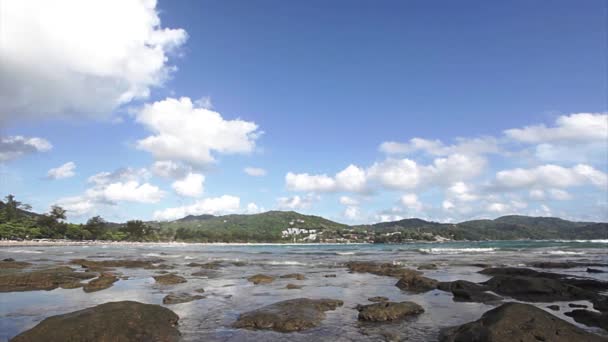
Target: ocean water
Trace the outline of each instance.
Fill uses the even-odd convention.
[[[435,341],[442,328],[465,323],[476,319],[494,306],[478,303],[453,302],[451,294],[437,290],[421,294],[409,294],[394,286],[397,279],[363,273],[349,273],[343,264],[352,260],[394,263],[414,268],[421,264],[436,263],[438,269],[425,271],[425,276],[443,281],[463,279],[471,281],[483,281],[489,278],[477,272],[483,269],[472,264],[520,266],[539,261],[570,261],[608,263],[608,240],[581,241],[517,241],[417,243],[382,245],[330,245],[326,244],[294,245],[214,245],[170,243],[161,244],[106,244],[41,247],[0,247],[0,259],[12,258],[42,265],[67,264],[71,259],[82,258],[101,260],[110,258],[131,259],[154,258],[176,267],[168,271],[184,276],[189,282],[170,286],[158,286],[151,277],[159,270],[129,269],[116,269],[129,279],[117,281],[110,289],[86,294],[82,289],[0,293],[0,341],[4,341],[33,326],[46,317],[82,309],[109,301],[130,300],[162,305],[162,297],[171,292],[190,292],[203,287],[207,298],[189,303],[165,305],[180,316],[180,330],[185,341],[385,341],[388,336],[400,336],[408,341]],[[342,299],[345,306],[327,313],[327,317],[319,327],[301,332],[285,334],[268,331],[254,331],[231,328],[239,314],[278,301],[300,297]],[[375,324],[358,322],[356,304],[369,304],[367,297],[385,296],[394,301],[413,301],[425,307],[425,313],[400,322]],[[214,271],[207,277],[192,276],[201,269],[185,266],[191,262],[217,261],[244,261],[244,266],[229,265]],[[268,285],[253,285],[245,278],[258,273],[276,276],[291,273],[303,273],[307,279],[300,281],[292,279],[277,279]],[[585,267],[549,271],[608,280],[608,273],[589,274]],[[284,289],[288,282],[304,286],[298,290]],[[560,310],[556,315],[570,322],[575,323]],[[604,334],[601,330],[577,324],[585,329]],[[544,309],[548,303],[535,303]],[[335,274],[336,278],[327,278],[326,274]],[[594,267],[608,272],[608,268]],[[568,303],[558,303],[565,308]]]

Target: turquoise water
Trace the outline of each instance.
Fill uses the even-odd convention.
[[[409,337],[409,341],[435,341],[440,329],[477,319],[492,306],[478,303],[459,303],[452,300],[451,294],[437,290],[421,294],[406,293],[394,286],[395,278],[348,272],[343,263],[353,260],[363,260],[395,263],[414,268],[423,263],[438,264],[437,270],[424,271],[425,276],[444,281],[462,279],[473,281],[485,281],[487,277],[477,272],[482,269],[473,264],[522,266],[537,261],[579,261],[599,263],[608,263],[608,240],[598,241],[496,241],[472,242],[416,243],[388,245],[214,245],[188,244],[107,244],[43,247],[0,247],[0,259],[8,258],[29,261],[38,265],[60,265],[76,258],[98,259],[117,258],[137,259],[146,258],[159,258],[175,268],[170,271],[185,277],[189,282],[172,286],[157,286],[152,278],[156,270],[132,269],[117,269],[129,279],[118,281],[112,288],[88,294],[81,289],[67,289],[13,293],[0,293],[0,341],[6,340],[49,316],[74,311],[109,301],[132,300],[161,305],[163,296],[172,292],[191,292],[203,286],[207,298],[193,302],[166,306],[180,315],[180,328],[184,341],[283,341],[287,339],[295,341],[325,340],[338,341],[384,341],[387,332]],[[342,299],[346,304],[341,308],[329,313],[321,326],[304,332],[286,335],[274,332],[239,330],[230,327],[240,313],[282,300],[301,297]],[[367,298],[378,295],[386,296],[395,301],[412,300],[425,307],[425,314],[402,322],[386,324],[364,324],[357,321],[355,305],[368,303]],[[228,265],[205,277],[192,275],[200,269],[185,266],[191,262],[206,262],[216,260],[245,262],[245,266]],[[304,273],[307,280],[279,279],[268,285],[252,285],[245,278],[258,273],[278,276],[289,273]],[[588,274],[585,267],[551,271],[608,280],[608,273]],[[302,290],[286,290],[285,285],[291,281],[303,286]],[[563,310],[555,315],[572,322],[570,318],[562,315]],[[326,274],[335,274],[336,278],[326,278]],[[543,308],[549,303],[535,303]],[[557,303],[565,307],[568,303]]]

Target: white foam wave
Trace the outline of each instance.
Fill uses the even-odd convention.
[[[40,254],[45,253],[41,251],[31,250],[13,249],[11,249],[10,248],[5,250],[6,252],[15,253],[32,254]]]
[[[465,254],[486,253],[494,253],[498,248],[422,248],[417,251],[426,254]]]
[[[354,252],[336,252],[337,255],[353,255],[356,253]]]
[[[587,253],[583,252],[568,251],[558,250],[550,250],[552,251],[548,251],[536,252],[536,254],[540,254],[559,255],[583,255]]]
[[[273,265],[306,265],[305,263],[294,261],[286,260],[288,261],[272,261],[266,262],[266,264]]]

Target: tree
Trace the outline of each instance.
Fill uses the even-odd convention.
[[[85,229],[88,230],[91,234],[91,238],[93,239],[97,239],[101,238],[104,233],[105,227],[107,223],[101,216],[95,216],[86,221]]]
[[[61,207],[57,205],[53,205],[50,210],[49,215],[57,221],[66,219],[66,213],[67,211]]]
[[[5,197],[5,206],[3,210],[6,221],[10,221],[19,218],[19,210],[31,210],[31,205],[23,203],[19,201],[15,200],[15,195],[10,194]]]
[[[127,222],[125,228],[124,226],[124,230],[128,235],[130,240],[140,240],[146,235],[147,227],[142,220],[132,220]]]

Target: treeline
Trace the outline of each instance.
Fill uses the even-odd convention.
[[[56,205],[52,206],[49,212],[41,215],[30,212],[31,206],[16,200],[13,195],[8,195],[0,204],[0,239],[18,240],[39,239],[99,240],[125,241],[157,241],[163,239],[158,230],[139,220],[133,220],[120,225],[107,223],[101,216],[92,217],[84,224],[67,223],[66,210]]]

